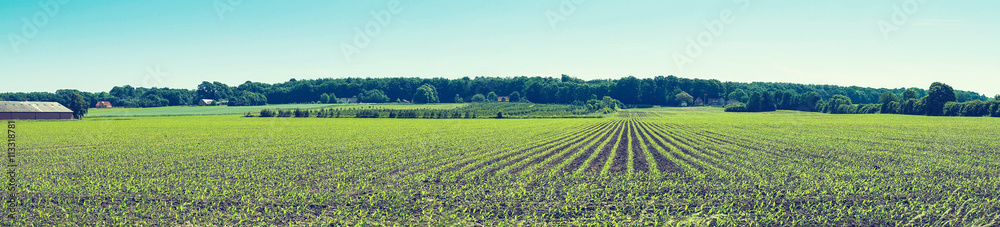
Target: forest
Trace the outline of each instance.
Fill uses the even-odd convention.
[[[54,101],[68,106],[73,93],[80,93],[92,106],[99,101],[109,101],[116,107],[150,107],[194,105],[201,99],[225,100],[231,106],[302,103],[335,103],[340,98],[358,98],[358,102],[373,103],[396,102],[435,103],[472,102],[490,100],[496,96],[509,96],[515,101],[550,104],[570,104],[576,101],[584,102],[606,96],[619,100],[628,107],[636,107],[656,105],[667,106],[680,106],[683,102],[674,97],[684,92],[696,99],[724,98],[750,103],[754,93],[771,94],[769,100],[760,101],[773,101],[778,109],[816,110],[815,102],[833,99],[836,95],[849,98],[852,104],[881,104],[880,99],[885,92],[900,97],[915,95],[919,98],[927,95],[927,90],[919,88],[867,88],[869,87],[759,82],[723,82],[713,79],[692,79],[673,76],[659,76],[652,78],[625,77],[617,79],[584,80],[566,75],[557,78],[547,77],[465,77],[457,79],[435,78],[334,78],[295,80],[272,84],[248,81],[242,84],[233,86],[218,82],[203,82],[194,89],[151,88],[135,87],[127,85],[114,87],[107,92],[85,92],[66,88],[55,92],[5,93],[0,94],[1,100]],[[988,101],[987,97],[976,92],[955,90],[956,97],[955,102]],[[807,102],[792,106],[791,97],[807,98]],[[898,101],[903,106],[908,99]]]

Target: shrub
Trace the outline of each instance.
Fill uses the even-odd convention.
[[[274,117],[277,115],[276,111],[269,109],[264,109],[260,111],[260,117]]]
[[[746,104],[742,103],[736,103],[728,105],[725,108],[725,112],[748,112],[749,110]]]
[[[995,101],[991,103],[990,110],[990,116],[993,117],[1000,117],[1000,101]]]

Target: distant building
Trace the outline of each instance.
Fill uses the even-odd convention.
[[[358,102],[357,98],[338,98],[340,99],[342,103],[356,103]]]
[[[99,101],[95,106],[95,108],[112,108],[112,106],[110,102],[108,101]]]
[[[697,106],[703,106],[705,104],[703,100],[700,97],[698,98],[694,101],[694,105]]]
[[[510,102],[510,100],[509,96],[498,96],[496,102]]]
[[[725,100],[721,98],[713,99],[714,98],[709,98],[707,104],[711,106],[720,106],[725,105]]]
[[[215,105],[215,100],[211,99],[201,99],[198,104],[199,105],[203,106],[208,105]]]
[[[56,102],[32,102],[4,101],[0,101],[0,120],[19,119],[25,120],[48,119],[73,119],[73,111]]]

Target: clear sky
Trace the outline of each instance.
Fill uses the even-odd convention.
[[[180,0],[123,1],[29,0],[0,2],[0,54],[0,92],[49,91],[68,88],[104,92],[117,85],[194,89],[200,81],[218,81],[235,86],[247,80],[274,83],[294,78],[395,77],[556,76],[566,74],[586,79],[671,75],[745,82],[756,81],[846,85],[873,87],[927,87],[935,80],[992,97],[1000,91],[1000,1],[870,0],[812,1],[790,0],[619,1],[603,0],[515,0],[493,1],[450,0],[290,1],[262,0]]]

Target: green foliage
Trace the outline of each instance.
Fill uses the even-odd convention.
[[[742,103],[736,103],[728,105],[725,108],[725,112],[750,112],[749,109],[746,104]]]
[[[487,102],[486,97],[481,94],[475,94],[471,99],[472,102],[480,103],[485,102]]]
[[[607,114],[616,112],[621,102],[607,97],[603,100],[591,100],[585,105],[537,104],[525,103],[492,102],[474,103],[452,109],[435,109],[425,108],[403,109],[393,109],[380,106],[371,106],[363,108],[356,107],[326,108],[314,111],[317,118],[355,117],[360,118],[452,118],[488,118],[502,112],[502,118],[564,118],[601,117],[593,114]],[[338,116],[331,113],[343,113]]]
[[[952,87],[946,84],[938,82],[934,82],[928,91],[928,95],[924,104],[927,112],[927,115],[932,116],[940,116],[944,115],[944,105],[949,102],[953,102],[957,100],[956,95]]]
[[[795,94],[804,94],[812,92],[822,99],[828,99],[837,94],[849,97],[857,104],[878,103],[879,95],[887,91],[902,97],[900,103],[911,98],[902,93],[912,93],[912,98],[918,99],[927,93],[922,89],[881,89],[827,85],[810,85],[786,83],[757,83],[721,82],[717,80],[691,79],[672,76],[659,76],[652,78],[639,78],[631,77],[585,81],[567,76],[568,79],[539,77],[519,77],[507,78],[485,77],[453,79],[437,78],[329,78],[309,80],[290,80],[286,82],[271,84],[247,81],[237,87],[218,82],[202,82],[196,89],[136,88],[129,86],[114,87],[108,92],[80,92],[92,106],[100,101],[110,101],[115,107],[149,107],[195,105],[199,99],[231,100],[245,91],[263,95],[269,104],[313,103],[323,94],[352,94],[345,97],[351,97],[370,89],[380,90],[389,100],[412,99],[418,88],[425,84],[435,87],[440,102],[448,101],[439,98],[455,96],[469,97],[481,91],[493,91],[499,95],[518,92],[522,100],[528,98],[537,103],[565,104],[608,96],[632,105],[649,105],[676,106],[681,104],[675,100],[675,95],[684,91],[695,97],[708,98],[724,98],[730,95],[747,104],[749,97],[742,95],[753,91],[776,93],[773,97],[777,109],[816,111],[816,99],[810,103],[803,95],[795,98]],[[58,102],[66,106],[70,103],[72,90],[60,90],[55,92],[0,93],[0,98],[7,100],[50,101]],[[988,100],[986,96],[974,92],[956,91],[956,101]]]
[[[881,113],[886,114],[899,114],[900,104],[900,103],[896,101],[892,101],[886,105],[881,107]]]
[[[992,109],[992,105],[997,102],[984,102],[978,100],[967,102],[962,103],[956,102],[949,102],[944,105],[943,110],[943,116],[958,116],[975,117],[990,116],[994,113]]]
[[[498,95],[494,92],[490,92],[486,97],[486,101],[489,102],[493,102],[497,101]]]
[[[841,95],[836,95],[826,102],[824,109],[821,111],[825,113],[839,114],[843,114],[852,113],[852,112],[844,106],[850,107],[853,104],[851,98]]]
[[[762,94],[762,101],[760,105],[757,109],[762,112],[766,112],[775,111],[776,109],[775,95],[769,92],[766,92]]]
[[[263,95],[258,93],[246,91],[243,91],[238,94],[233,96],[232,95],[230,100],[226,104],[229,106],[261,106],[267,104],[267,98]]]
[[[364,103],[387,103],[390,99],[382,91],[377,89],[371,90],[363,90],[357,97],[359,102]]]
[[[921,100],[913,99],[909,99],[902,103],[899,108],[898,112],[899,114],[914,115],[922,115],[926,114],[923,102]]]
[[[454,98],[454,103],[464,103],[464,101],[462,97],[460,95],[456,94]]]
[[[683,92],[681,92],[674,96],[674,100],[678,103],[686,103],[689,105],[693,105],[694,103],[694,97],[692,97],[689,93],[681,91]]]
[[[72,102],[69,107],[70,110],[72,110],[74,119],[80,119],[87,114],[90,105],[84,97],[78,93],[74,93],[73,96]]]
[[[319,100],[321,103],[330,103],[331,99],[329,95],[326,93],[322,93]]]
[[[329,96],[330,103],[336,104],[343,103],[343,101],[342,101],[338,98],[337,97],[334,93],[330,93]]]
[[[902,95],[902,99],[904,100],[917,99],[921,98],[918,95],[916,90],[911,88],[912,89],[907,89]]]
[[[262,117],[274,117],[277,115],[277,111],[270,109],[264,109],[259,112],[259,116]]]
[[[1000,117],[1000,99],[999,99],[990,103],[990,109],[991,117]]]
[[[414,103],[424,104],[429,103],[436,103],[440,102],[438,96],[438,92],[434,86],[427,84],[425,84],[418,88],[412,99]]]
[[[750,97],[747,104],[747,111],[750,112],[762,112],[761,107],[764,104],[763,95],[759,92],[755,92],[757,91],[751,93]]]
[[[898,97],[894,94],[890,92],[886,91],[880,95],[879,102],[882,106],[887,107],[889,107],[891,102],[899,102]],[[880,112],[883,113],[890,113],[894,112],[892,108],[882,108]]]
[[[729,92],[728,99],[731,100],[736,100],[740,102],[746,103],[749,101],[749,97],[746,92],[742,89],[737,89],[730,93]]]
[[[515,91],[509,94],[510,102],[521,102],[521,96],[519,92]]]

